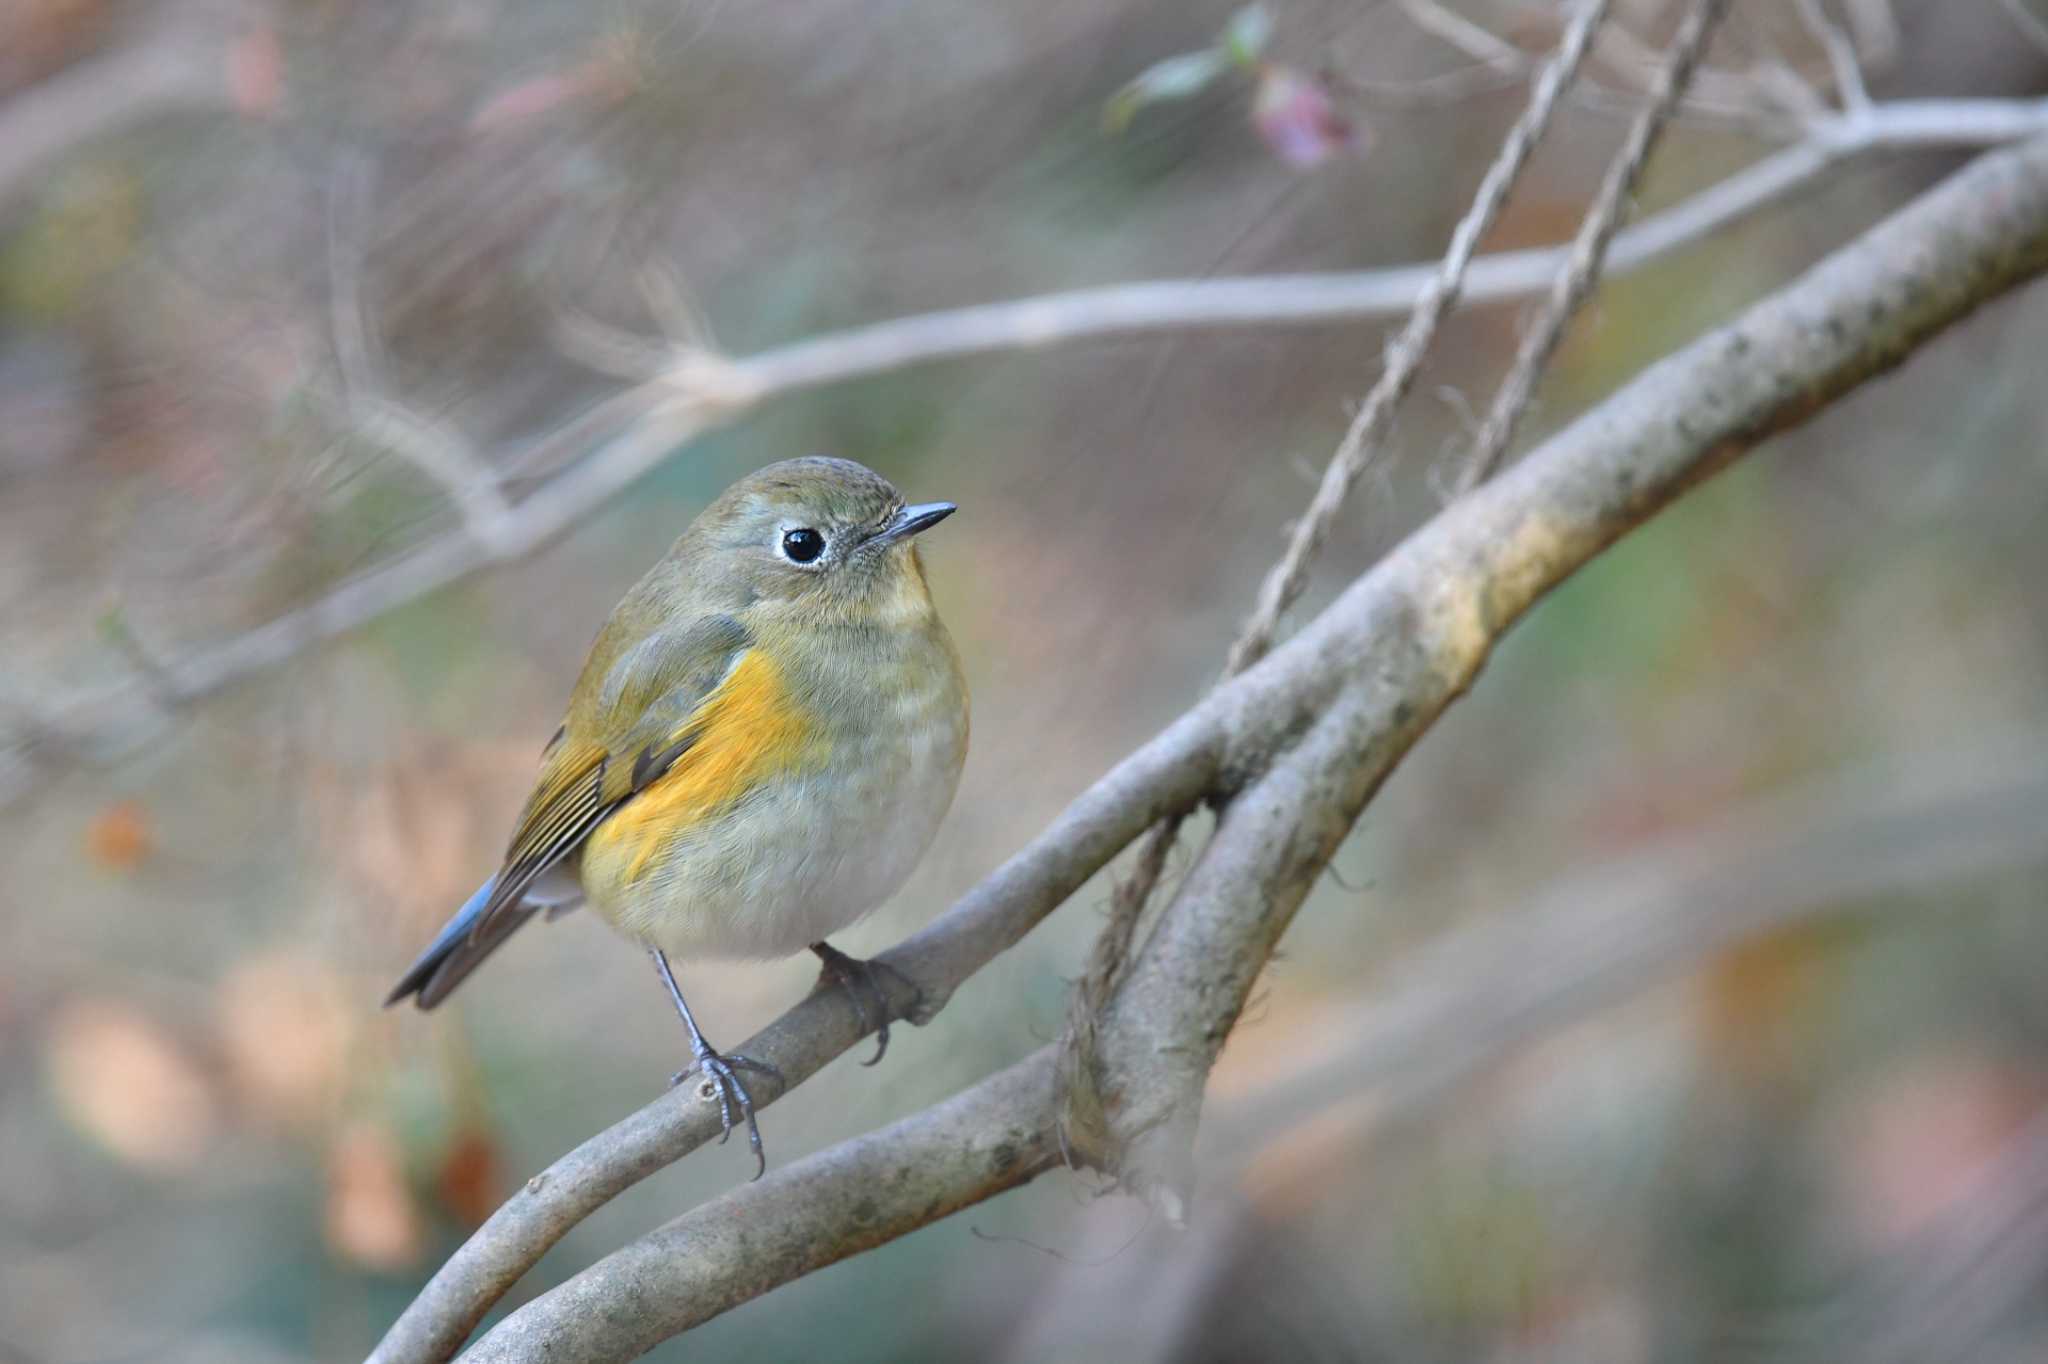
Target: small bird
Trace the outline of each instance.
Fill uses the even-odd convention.
[[[678,988],[669,958],[774,958],[810,948],[868,1021],[862,990],[882,999],[874,969],[825,943],[898,889],[929,846],[956,790],[968,739],[968,694],[957,651],[933,606],[914,538],[957,510],[948,502],[907,505],[890,482],[855,461],[814,456],[775,463],[739,481],[707,507],[614,610],[597,636],[497,873],[479,887],[391,991],[387,1006],[409,997],[430,1010],[537,911],[553,917],[586,902],[616,930],[646,948],[687,1031],[695,1063],[673,1081],[700,1071],[716,1088],[726,1138],[741,1114],[760,1175],[766,1163],[743,1069],[772,1074],[772,1067],[710,1046]],[[876,1056],[887,1050],[887,1012],[881,1012]]]

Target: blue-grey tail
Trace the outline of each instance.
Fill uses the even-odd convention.
[[[525,903],[500,911],[481,936],[473,936],[497,881],[495,877],[485,881],[456,913],[390,992],[384,1002],[387,1008],[413,995],[420,1010],[432,1009],[513,932],[523,925],[541,906]]]

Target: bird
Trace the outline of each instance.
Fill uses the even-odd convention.
[[[693,1061],[671,1083],[700,1073],[719,1101],[723,1142],[743,1118],[758,1178],[767,1165],[744,1071],[775,1075],[772,1066],[711,1046],[679,989],[671,961],[780,958],[808,948],[822,960],[821,976],[848,989],[866,1032],[869,1016],[862,989],[881,1003],[875,1064],[888,1046],[887,1011],[875,969],[825,942],[893,895],[927,851],[957,789],[969,737],[969,692],[958,652],[932,601],[916,538],[956,512],[952,502],[909,504],[883,476],[852,460],[815,455],[773,463],[741,479],[710,503],[617,605],[596,636],[500,864],[401,977],[384,1002],[432,1009],[536,913],[552,919],[582,904],[647,952],[687,1033]]]

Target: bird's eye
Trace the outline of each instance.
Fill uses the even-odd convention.
[[[783,554],[793,563],[808,564],[816,560],[824,551],[826,544],[824,536],[812,528],[795,528],[784,533],[781,543]]]

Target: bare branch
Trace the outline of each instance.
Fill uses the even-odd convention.
[[[1573,242],[1568,264],[1558,273],[1542,315],[1521,336],[1516,357],[1454,486],[1460,494],[1490,477],[1505,451],[1567,326],[1601,275],[1607,250],[1655,144],[1704,55],[1708,42],[1729,8],[1729,0],[1698,0],[1688,11],[1657,75],[1651,100],[1633,122],[1621,147],[1614,157]]]
[[[1823,10],[1821,0],[1796,0],[1796,6],[1802,22],[1822,47],[1833,74],[1835,88],[1845,110],[1852,113],[1868,110],[1872,104],[1867,87],[1860,58],[1851,39]]]
[[[359,153],[343,153],[330,182],[326,240],[329,281],[330,329],[340,390],[339,397],[319,396],[359,436],[407,461],[440,488],[459,513],[465,531],[490,553],[502,554],[509,507],[493,470],[461,433],[448,423],[435,420],[386,395],[381,352],[362,297],[363,244],[367,238],[373,171],[369,158]]]
[[[1693,77],[1683,103],[1689,112],[1730,119],[1761,129],[1781,122],[1769,108],[1759,108],[1759,74],[1755,69],[1735,70],[1702,67]],[[1605,28],[1596,47],[1597,64],[1622,73],[1631,94],[1646,94],[1654,89],[1664,63],[1660,50],[1637,37],[1621,22]],[[1795,110],[1801,119],[1827,111],[1826,103],[1817,101],[1810,106]]]
[[[1398,4],[1416,25],[1481,63],[1496,70],[1518,71],[1524,63],[1521,52],[1486,28],[1447,9],[1435,0],[1398,0]]]
[[[641,1355],[653,1346],[789,1280],[893,1239],[1053,1169],[1060,1156],[1052,1134],[1052,1048],[1047,1049],[908,1119],[806,1157],[754,1183],[743,1184],[621,1250],[518,1310],[464,1356],[475,1364],[520,1360],[604,1364]],[[764,1235],[786,1250],[763,1256]]]
[[[1043,837],[992,881],[1041,893],[1164,811],[1162,770],[1219,770],[1236,789],[1216,833],[1120,989],[1104,1036],[1113,1116],[1148,1121],[1139,1133],[1179,1128],[1185,1072],[1213,1060],[1271,946],[1362,802],[1446,705],[1470,685],[1494,641],[1542,594],[1617,538],[1747,449],[1899,362],[1950,324],[2048,267],[2048,138],[1985,157],[1724,328],[1660,362],[1507,472],[1441,512],[1269,657],[1221,687],[1141,752],[1153,780],[1133,782],[1146,806],[1136,820],[1113,803],[1128,762],[1060,820],[1090,842],[1084,853]],[[943,1105],[789,1167],[683,1217],[520,1309],[478,1346],[478,1359],[610,1360],[650,1345],[648,1318],[670,1331],[695,1293],[718,1309],[1017,1182],[992,1170],[1005,1146],[1025,1176],[1049,1163],[1051,1105],[1043,1053]],[[492,1271],[467,1283],[437,1280],[429,1294],[454,1320],[395,1328],[376,1359],[443,1359],[494,1299],[511,1266],[537,1258],[593,1184],[628,1185],[712,1131],[709,1114],[665,1100],[592,1142],[515,1198],[507,1209],[559,1197],[557,1214],[506,1246],[502,1211],[470,1244]],[[973,958],[980,934],[1013,940],[1043,910],[984,887],[891,958],[913,971],[916,944],[926,961]],[[817,996],[798,1008],[815,1020],[808,1038],[778,1023],[760,1053],[777,1065],[851,1042],[851,1006]],[[826,1245],[800,1208],[826,1199],[847,1213]],[[891,1147],[925,1155],[924,1178],[888,1161]]]
[[[8,210],[63,157],[78,146],[137,123],[184,111],[229,111],[235,106],[229,85],[225,43],[209,43],[167,33],[105,55],[86,59],[0,104],[0,213]]]
[[[700,434],[774,397],[942,359],[1070,344],[1102,337],[1204,328],[1321,324],[1406,311],[1439,272],[1432,264],[1347,273],[1149,281],[909,316],[806,340],[737,360],[703,349],[684,349],[666,373],[610,397],[499,466],[548,474],[545,484],[509,510],[493,545],[463,534],[430,541],[335,589],[315,602],[230,639],[165,661],[165,672],[180,704],[196,700],[494,564],[524,556],[566,530]],[[1987,146],[2048,130],[2048,100],[1889,101],[1861,115],[1816,121],[1803,139],[1671,209],[1617,234],[1609,252],[1608,275],[1626,272],[1699,239],[1804,185],[1846,159],[1881,148]],[[101,751],[88,737],[133,729],[117,720],[142,704],[133,679],[79,692],[43,714],[43,735],[14,734],[0,743],[31,759],[50,750]],[[1569,251],[1548,248],[1500,253],[1474,260],[1461,290],[1468,303],[1516,298],[1544,290]]]
[[[1898,22],[1892,0],[1842,0],[1856,47],[1866,68],[1882,69],[1889,66],[1898,56],[1900,41]]]
[[[511,557],[509,534],[510,507],[500,489],[494,472],[461,432],[448,423],[429,418],[400,403],[369,391],[356,391],[341,404],[358,435],[404,459],[441,488],[461,516],[464,530],[493,558]]]

